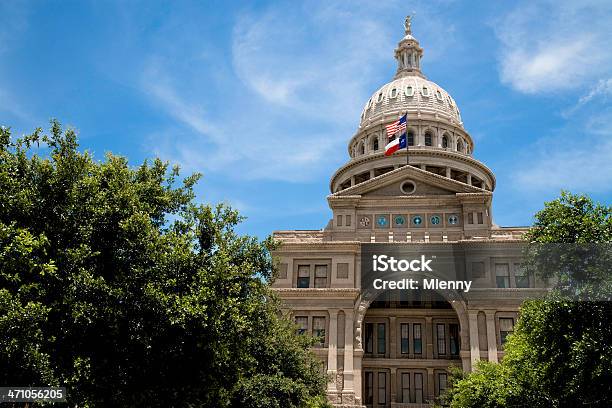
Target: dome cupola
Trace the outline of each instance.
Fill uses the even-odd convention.
[[[407,16],[404,25],[404,35],[393,52],[397,63],[397,69],[393,79],[375,91],[364,106],[357,131],[348,143],[349,162],[336,171],[331,180],[330,189],[334,193],[368,180],[408,164],[439,175],[486,190],[492,191],[495,186],[495,178],[491,170],[479,161],[473,158],[474,143],[469,133],[465,130],[458,106],[452,96],[437,84],[427,78],[422,72],[423,49],[412,33],[412,18]],[[408,149],[402,149],[390,156],[384,156],[385,146],[390,140],[384,127],[395,121],[403,114],[407,115],[406,129]]]
[[[419,46],[419,42],[412,36],[411,27],[411,16],[407,16],[405,20],[405,35],[399,43],[397,48],[395,50],[395,57],[398,63],[398,68],[395,77],[396,78],[407,75],[423,76],[420,69],[421,61],[423,54],[423,49]]]

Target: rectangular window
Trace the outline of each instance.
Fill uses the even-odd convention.
[[[378,404],[386,404],[386,373],[382,372],[378,372]]]
[[[449,324],[450,351],[451,355],[458,355],[459,353],[459,328],[457,324]]]
[[[421,328],[421,324],[414,324],[413,327],[413,340],[414,354],[422,354],[422,341]]]
[[[297,332],[297,333],[301,335],[307,333],[308,331],[308,317],[306,316],[295,316],[295,321],[298,327]]]
[[[495,264],[496,278],[496,284],[498,288],[509,288],[510,284],[509,265],[507,264]]]
[[[400,400],[404,403],[409,403],[410,401],[410,373],[402,373],[401,378],[401,396],[402,400]]]
[[[371,323],[366,323],[365,328],[365,339],[366,353],[373,353],[373,324]]]
[[[313,336],[317,338],[320,345],[324,345],[325,341],[325,330],[326,318],[324,317],[313,317]]]
[[[442,396],[447,388],[447,374],[445,373],[439,373],[438,376],[438,396]]]
[[[446,346],[445,325],[443,324],[437,324],[436,326],[437,342],[437,350],[439,355],[445,355],[446,353]]]
[[[513,332],[514,319],[510,318],[501,318],[499,319],[500,331],[500,341],[502,346],[504,345],[507,339],[507,336]]]
[[[373,372],[366,372],[365,375],[365,400],[366,404],[372,404],[373,402]]]
[[[522,268],[520,264],[514,264],[515,275],[515,279],[516,287],[519,288],[529,288],[530,286],[530,282],[529,275],[526,270]]]
[[[323,288],[327,287],[327,265],[315,265],[315,287],[318,288]]]
[[[409,352],[409,324],[407,323],[403,323],[400,325],[401,339],[401,354],[408,354]]]
[[[378,323],[377,328],[377,353],[380,354],[385,354],[386,350],[385,345],[386,347],[386,335],[385,324],[383,323]]]
[[[474,224],[474,217],[472,212],[468,213],[468,224]]]
[[[483,224],[483,214],[482,212],[478,212],[477,216],[478,218],[478,224]]]
[[[342,224],[343,216],[341,215],[337,215],[337,226],[342,226]]]
[[[346,215],[345,218],[345,226],[351,226],[351,215]]]
[[[415,389],[415,403],[423,403],[423,374],[421,373],[415,373],[414,375]]]
[[[300,288],[308,288],[310,284],[310,266],[308,265],[298,265],[298,272],[297,287]]]

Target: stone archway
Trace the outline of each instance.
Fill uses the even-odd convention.
[[[391,309],[374,309],[387,325],[386,343],[391,355],[380,358],[371,359],[372,355],[370,350],[369,359],[366,345],[368,328],[371,342],[373,324],[376,328],[372,315],[367,319],[369,327],[365,327],[366,316],[376,300],[387,291],[379,290],[377,291],[364,291],[357,300],[354,314],[355,330],[355,367],[359,368],[359,374],[355,373],[356,378],[355,391],[363,405],[370,406],[384,406],[382,405],[368,405],[368,397],[372,398],[373,394],[369,394],[367,390],[376,387],[374,401],[379,398],[381,387],[380,382],[373,386],[372,381],[386,381],[382,387],[389,402],[402,406],[404,386],[398,386],[405,376],[410,379],[419,374],[421,381],[421,402],[433,400],[439,391],[438,375],[445,372],[448,367],[443,365],[454,359],[450,365],[460,364],[465,369],[469,368],[470,357],[469,344],[469,322],[465,300],[458,292],[434,291],[446,304],[443,318],[440,314],[441,310],[432,309],[427,324],[419,325],[419,330],[423,329],[423,357],[402,359],[400,354],[401,341],[397,342],[400,326],[412,326],[403,320],[392,317],[393,313]],[[439,326],[444,326],[441,319],[450,317],[459,324],[459,349],[456,357],[449,357],[432,356],[434,345],[434,330]],[[418,402],[412,389],[408,392],[412,401]],[[390,366],[385,366],[385,358],[393,360]],[[420,367],[422,374],[410,370],[415,367]],[[403,312],[417,310],[407,306]],[[388,316],[383,310],[391,312]],[[422,309],[419,313],[428,313]],[[450,308],[454,312],[451,317]],[[448,323],[446,327],[448,337]],[[376,353],[376,345],[373,352]]]

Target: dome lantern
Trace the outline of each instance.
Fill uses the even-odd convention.
[[[421,59],[423,55],[423,49],[419,46],[419,42],[412,36],[411,27],[412,22],[409,14],[405,20],[405,35],[399,43],[397,48],[395,50],[395,57],[398,62],[398,68],[395,77],[396,78],[408,75],[424,76],[421,72]]]

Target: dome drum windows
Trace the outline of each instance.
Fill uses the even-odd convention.
[[[423,86],[422,88],[422,92],[421,92],[424,97],[429,97],[431,96],[429,88],[427,86]]]
[[[381,91],[378,95],[377,99],[377,103],[378,103],[382,102],[383,98],[383,94]]]
[[[449,138],[447,134],[443,135],[442,140],[441,147],[445,149],[447,149],[449,146]]]
[[[435,96],[436,94],[436,99],[441,102],[443,102],[443,100],[442,95],[440,90],[436,90]]]
[[[390,92],[389,97],[392,98],[396,98],[398,93],[397,90],[397,88],[393,88]]]
[[[426,131],[424,136],[424,140],[425,146],[433,146],[433,136],[431,132],[430,131]]]
[[[415,136],[414,131],[410,130],[408,130],[407,133],[407,145],[410,146],[414,146],[415,144]]]
[[[405,95],[408,97],[412,97],[414,94],[414,90],[412,86],[407,86],[405,89]]]
[[[372,146],[372,150],[375,152],[379,150],[379,141],[377,136],[373,136]]]
[[[459,138],[457,141],[456,148],[457,151],[463,153],[464,151],[464,144],[463,139]]]

